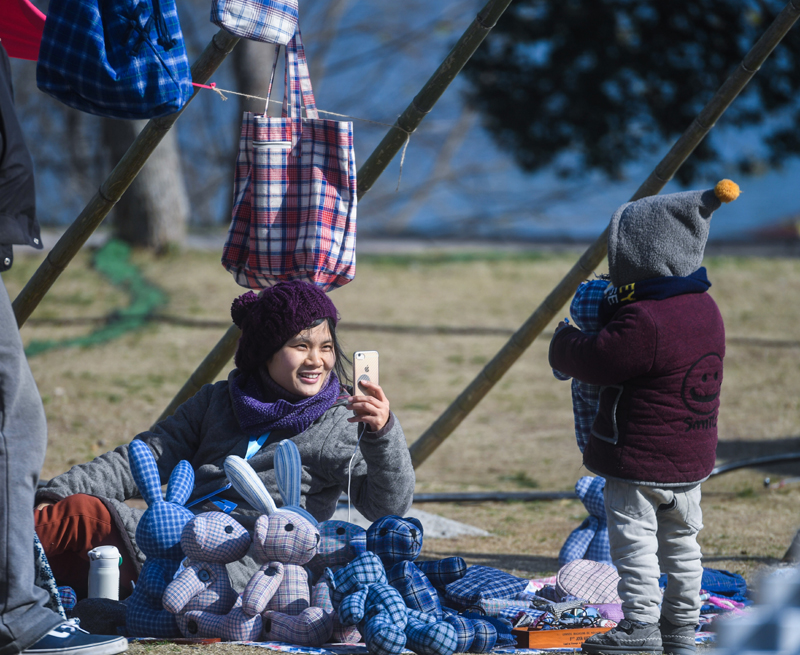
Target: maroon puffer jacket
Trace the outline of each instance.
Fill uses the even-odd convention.
[[[692,293],[659,300],[643,300],[619,309],[604,329],[595,336],[587,336],[572,326],[560,330],[551,341],[549,360],[552,367],[583,382],[602,385],[599,410],[584,457],[585,467],[596,473],[646,484],[661,485],[689,484],[705,479],[714,467],[725,344],[723,320],[715,303],[708,293]]]

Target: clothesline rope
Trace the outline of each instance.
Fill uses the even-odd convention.
[[[406,133],[406,139],[402,150],[396,192],[399,191],[405,156],[412,132],[396,124],[390,124],[369,119],[318,109],[316,112],[336,117],[359,121],[401,130]],[[264,101],[267,107],[270,102],[282,105],[282,101],[272,99],[225,89],[220,89],[215,83],[203,84],[192,82],[193,86],[204,89],[215,91],[224,102],[228,99],[226,93],[250,99]]]

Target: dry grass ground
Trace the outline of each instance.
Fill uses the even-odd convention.
[[[358,328],[357,323],[423,326],[517,328],[573,264],[578,253],[504,255],[487,251],[479,254],[361,257],[356,281],[332,294],[343,318],[341,334],[347,349],[379,349],[382,383],[411,443],[428,427],[503,345],[505,336],[402,334]],[[43,477],[50,477],[132,438],[153,421],[224,332],[224,328],[192,328],[156,323],[116,341],[91,348],[54,350],[30,359],[48,415],[50,439]],[[800,448],[800,260],[717,257],[706,259],[713,294],[725,318],[728,340],[718,456],[721,462]],[[547,347],[554,323],[418,472],[417,491],[570,490],[584,471],[574,440],[569,383],[555,381],[547,364]],[[762,484],[765,474],[777,479],[798,473],[799,464],[788,464],[768,470],[747,469],[713,478],[704,485],[705,528],[700,536],[707,566],[738,571],[750,577],[761,567],[778,561],[800,524],[800,484],[767,491]],[[486,563],[529,577],[554,573],[560,544],[587,514],[577,501],[425,505],[424,509],[486,529],[493,537],[426,541],[423,556],[463,555],[472,563]],[[166,314],[225,323],[232,298],[241,291],[218,263],[218,254],[194,251],[157,258],[141,252],[133,257],[148,278],[170,294]],[[91,327],[36,324],[36,319],[101,316],[126,304],[127,294],[103,281],[89,266],[89,254],[83,251],[53,288],[22,331],[24,341],[64,338],[90,332]],[[41,260],[41,256],[20,257],[4,280],[13,299]]]

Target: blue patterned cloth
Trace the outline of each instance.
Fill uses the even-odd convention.
[[[747,596],[747,584],[745,579],[741,575],[724,570],[711,569],[704,566],[701,583],[701,589],[706,592],[714,595],[724,597],[732,600],[749,604],[752,602]],[[659,584],[662,589],[667,587],[668,575],[664,574],[659,577]]]
[[[469,567],[464,577],[448,585],[445,591],[445,596],[448,602],[456,609],[464,609],[476,605],[480,600],[489,598],[504,599],[511,599],[527,587],[529,580],[517,577],[495,568],[477,565]]]
[[[131,119],[146,119],[171,114],[181,109],[193,94],[191,74],[174,0],[141,0],[136,3],[125,0],[61,0],[50,5],[42,37],[37,68],[37,84],[40,90],[79,110],[102,116]]]
[[[375,553],[384,564],[387,570],[399,562],[416,560],[422,550],[423,534],[422,523],[418,519],[411,517],[402,518],[398,516],[388,515],[374,522],[367,530],[367,549]]]
[[[590,335],[597,334],[602,328],[599,313],[605,290],[610,284],[608,280],[594,279],[581,284],[577,290],[570,306],[570,311],[574,324],[585,333]],[[579,449],[582,453],[587,445],[591,433],[591,429],[599,407],[599,385],[589,384],[573,379],[572,384],[572,394],[574,421],[576,438]],[[571,378],[553,369],[554,376],[560,380],[567,380]]]
[[[298,0],[263,0],[257,4],[249,0],[212,0],[211,22],[239,37],[262,42],[286,45],[291,39],[297,29],[298,19]]]
[[[442,619],[442,609],[437,592],[427,578],[417,567],[413,562],[408,561],[398,563],[387,572],[388,583],[398,590],[409,608],[429,614],[438,619]]]
[[[77,595],[73,588],[68,586],[57,586],[59,601],[65,613],[66,612],[73,610],[77,602]]]
[[[319,524],[320,541],[315,557],[305,566],[312,573],[312,582],[316,582],[324,572],[325,568],[329,568],[334,571],[341,568],[366,551],[366,530],[354,524],[338,520],[328,520]]]
[[[456,650],[459,641],[455,627],[447,622],[439,620],[412,609],[408,609],[408,621],[406,627],[407,644],[410,649],[421,655],[452,655]]]
[[[417,566],[420,570],[428,579],[435,588],[443,590],[450,583],[460,579],[465,575],[468,567],[464,559],[460,557],[455,556],[437,560],[416,562]]]
[[[357,625],[370,652],[379,655],[396,655],[405,647],[406,639],[404,631],[408,620],[408,610],[399,592],[389,585],[382,583],[370,584],[347,596],[341,603],[338,610],[339,618],[343,625]]]
[[[559,555],[559,565],[563,566],[572,561],[582,559],[608,563],[612,562],[611,558],[603,491],[605,484],[605,479],[601,477],[584,476],[577,481],[575,488],[577,496],[583,503],[590,515],[568,537],[561,549]]]
[[[344,597],[355,592],[363,586],[370,584],[388,584],[384,566],[380,559],[374,553],[367,551],[357,557],[343,568],[335,572],[326,569],[325,575],[332,589],[331,597],[335,608],[338,607]]]
[[[61,592],[61,588],[57,586],[53,573],[48,561],[43,547],[35,531],[34,534],[34,584],[48,592],[49,598],[45,606],[61,616],[65,620],[67,619],[65,610],[74,608],[75,602],[72,602],[71,607],[65,607],[63,600],[69,601],[68,597],[62,598]],[[71,591],[74,597],[75,593],[70,587],[63,588]]]

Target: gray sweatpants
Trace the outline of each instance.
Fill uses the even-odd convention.
[[[699,483],[682,487],[651,487],[608,478],[604,490],[612,561],[617,568],[621,579],[618,588],[625,618],[654,624],[662,616],[675,625],[698,624],[701,602],[699,596],[702,578],[701,551],[696,537],[702,527],[702,513],[700,507],[701,488]],[[661,609],[662,596],[658,582],[661,573],[667,573],[668,580]]]
[[[62,621],[59,615],[44,606],[50,596],[35,584],[33,502],[47,443],[46,420],[40,397],[23,351],[23,347],[7,291],[0,277],[0,655],[12,655],[30,646]]]

